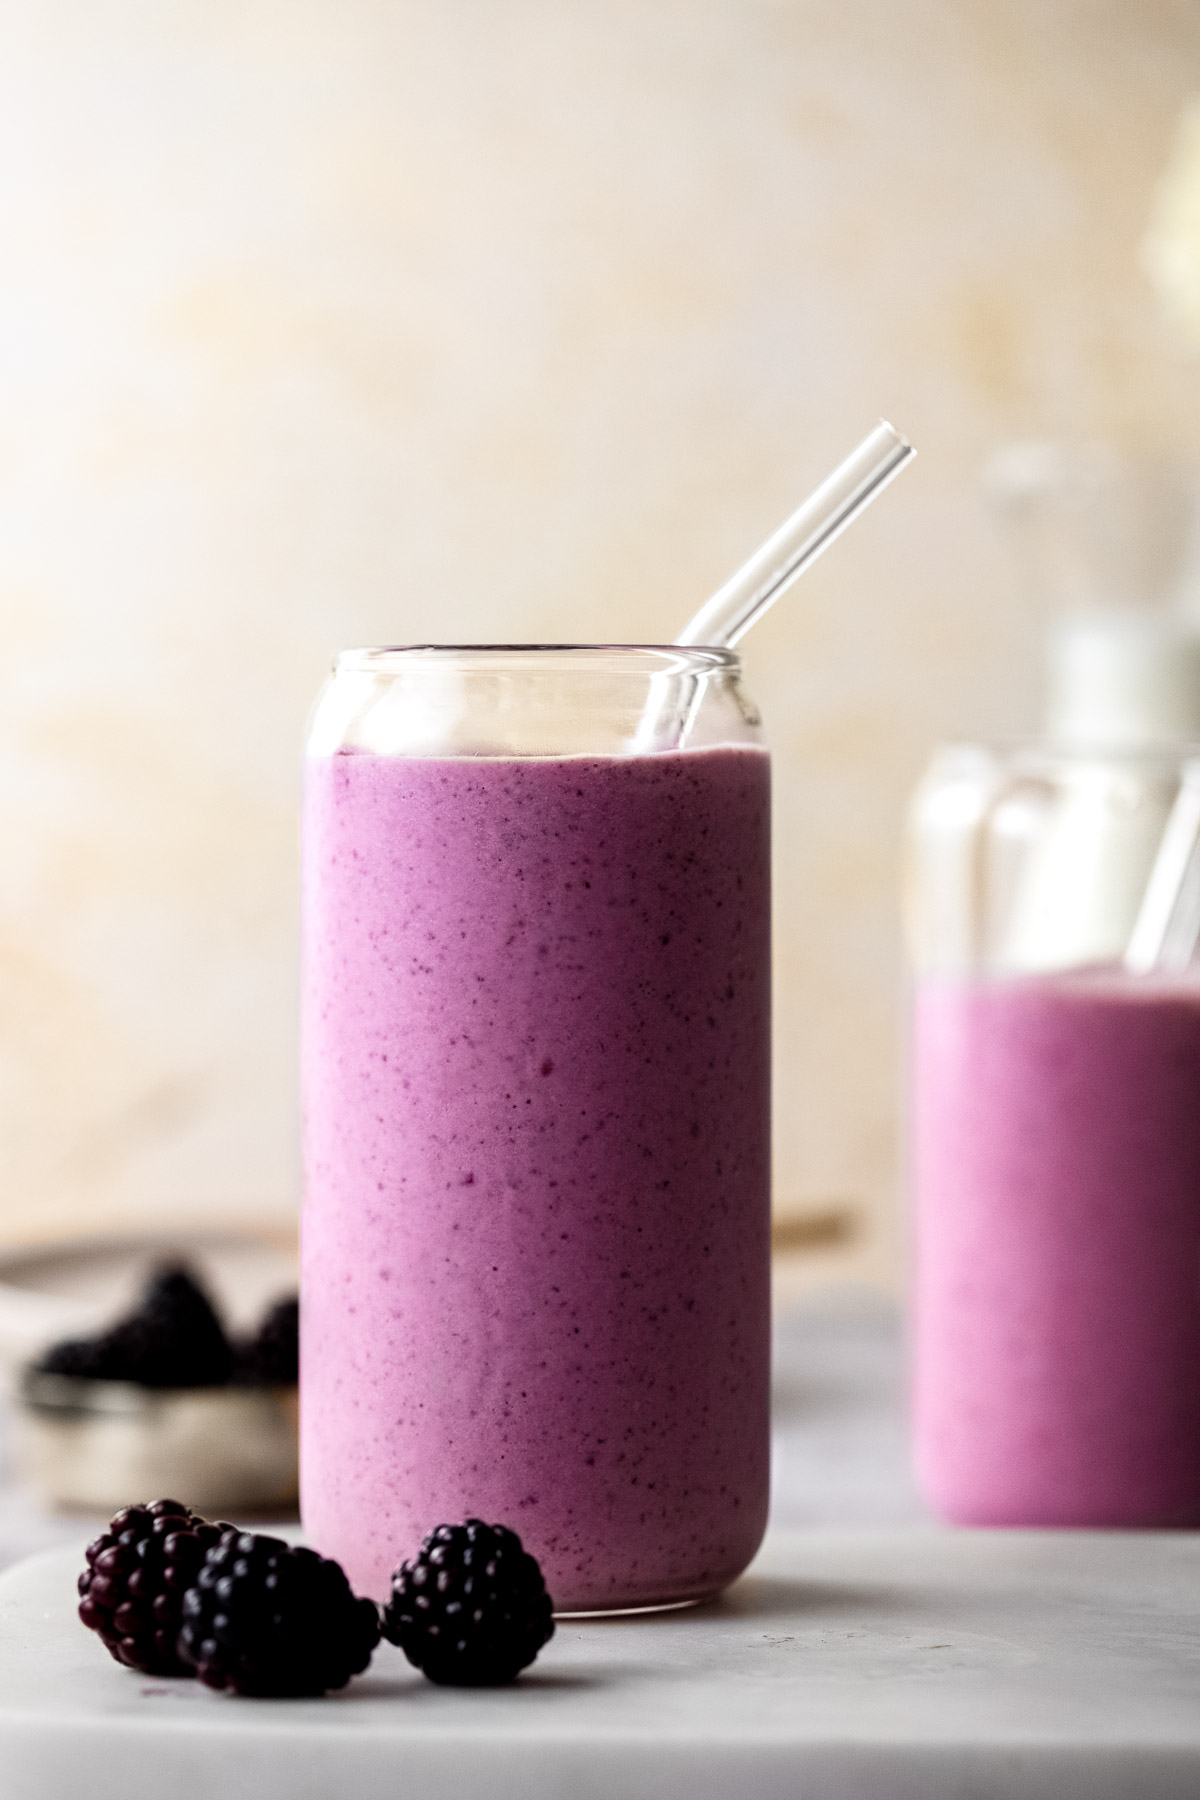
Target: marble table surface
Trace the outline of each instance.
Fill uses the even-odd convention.
[[[767,1546],[747,1577],[718,1603],[686,1613],[610,1621],[565,1621],[534,1669],[514,1689],[473,1694],[433,1689],[385,1645],[366,1676],[327,1701],[237,1702],[186,1682],[154,1681],[118,1668],[73,1619],[73,1580],[86,1527],[42,1518],[0,1487],[0,1538],[6,1553],[70,1538],[0,1575],[0,1800],[147,1800],[172,1790],[188,1800],[477,1800],[643,1800],[1033,1800],[1180,1800],[1200,1794],[1200,1534],[954,1533],[925,1519],[906,1472],[898,1327],[878,1304],[845,1299],[788,1313],[779,1326],[775,1507]]]

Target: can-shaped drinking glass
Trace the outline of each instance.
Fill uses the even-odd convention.
[[[613,1610],[680,1604],[720,1590],[747,1565],[764,1531],[768,1469],[769,1253],[769,761],[734,653],[698,647],[521,646],[382,649],[344,652],[316,710],[306,757],[303,862],[303,1090],[305,1157],[301,1406],[303,1520],[310,1542],[342,1563],[358,1591],[385,1598],[391,1572],[435,1525],[475,1516],[513,1527],[540,1562],[559,1611]]]
[[[956,746],[940,753],[917,793],[909,845],[909,933],[915,969],[911,1075],[916,1459],[925,1496],[942,1515],[959,1524],[1098,1527],[1200,1525],[1200,967],[1195,963],[1200,762],[1186,749],[1086,750],[1034,744],[1014,747]]]

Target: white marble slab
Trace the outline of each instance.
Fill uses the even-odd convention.
[[[0,1576],[0,1797],[4,1800],[497,1800],[907,1800],[1190,1800],[1200,1793],[1200,1534],[952,1534],[918,1526],[777,1532],[748,1577],[719,1604],[696,1612],[610,1622],[564,1623],[532,1673],[511,1690],[469,1693],[431,1688],[389,1646],[343,1695],[320,1701],[241,1701],[121,1670],[73,1617],[74,1549],[43,1552]]]

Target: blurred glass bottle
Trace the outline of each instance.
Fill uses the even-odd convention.
[[[1044,606],[1047,622],[1042,732],[1046,742],[1077,753],[1052,791],[1026,797],[1039,818],[1021,817],[1020,834],[1033,840],[1008,910],[1003,960],[1010,969],[1044,970],[1121,956],[1132,928],[1175,791],[1170,779],[1129,781],[1124,753],[1200,739],[1200,511],[1190,470],[1178,461],[1133,459],[1103,445],[1075,451],[1048,444],[1012,445],[996,455],[985,472],[985,493],[1011,533],[1029,584]],[[954,857],[962,851],[957,805],[939,780],[920,785],[911,823],[927,857]],[[1006,817],[1014,831],[1019,825],[1010,807]]]

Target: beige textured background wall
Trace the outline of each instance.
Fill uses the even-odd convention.
[[[1137,267],[1137,246],[1180,105],[1200,83],[1200,11],[1180,0],[323,0],[3,0],[0,79],[0,1233],[24,1235],[117,1218],[289,1211],[296,1199],[293,1080],[294,830],[297,749],[307,705],[334,646],[376,639],[664,638],[881,411],[920,443],[921,462],[745,646],[778,753],[778,1203],[793,1210],[852,1200],[867,1220],[850,1261],[884,1278],[896,1272],[898,949],[893,904],[901,800],[936,735],[1024,727],[1035,713],[1037,618],[976,499],[978,466],[998,441],[1030,433],[1190,451],[1200,432],[1200,374],[1157,317]]]

